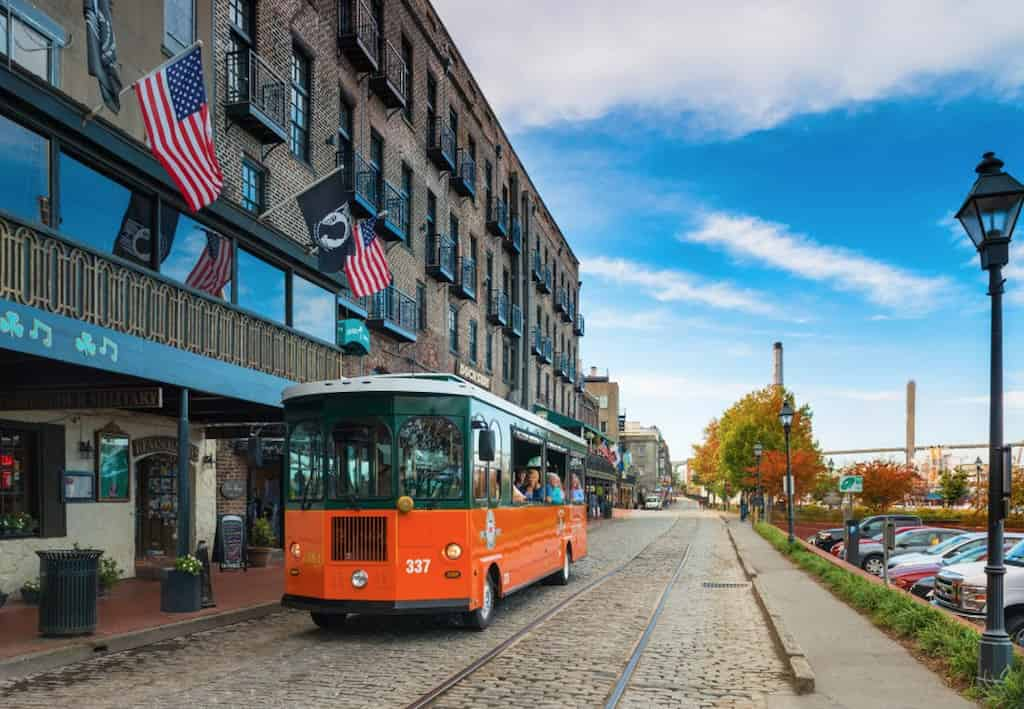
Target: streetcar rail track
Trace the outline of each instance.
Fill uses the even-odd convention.
[[[407,705],[405,709],[418,709],[428,706],[440,698],[454,687],[524,638],[550,618],[565,608],[578,598],[625,570],[627,566],[644,553],[656,542],[673,531],[682,519],[678,517],[669,528],[656,536],[635,554],[603,574],[591,580],[535,619],[458,671]],[[677,570],[670,584],[674,582],[681,566]],[[690,552],[688,544],[683,558]]]

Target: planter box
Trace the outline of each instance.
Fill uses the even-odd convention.
[[[184,613],[200,611],[201,606],[201,577],[172,569],[168,569],[161,582],[161,612],[174,613]]]
[[[275,549],[271,547],[254,547],[250,546],[247,550],[248,556],[248,564],[253,567],[268,567],[269,559]]]
[[[20,592],[23,602],[30,605],[39,605],[41,592],[38,590],[29,590],[22,588]]]

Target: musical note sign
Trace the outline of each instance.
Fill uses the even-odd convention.
[[[221,557],[220,566],[221,570],[226,568],[235,569],[246,567],[245,556],[245,529],[243,517],[236,515],[222,515],[219,520],[221,549]]]

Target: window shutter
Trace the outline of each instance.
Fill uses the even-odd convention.
[[[63,477],[66,451],[65,428],[58,425],[42,424],[39,430],[39,445],[41,465],[40,470],[40,487],[42,509],[40,530],[43,537],[63,537],[67,535],[66,517],[63,493]]]

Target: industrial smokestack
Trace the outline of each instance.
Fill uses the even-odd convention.
[[[773,346],[773,385],[779,387],[784,387],[783,366],[783,346],[781,342],[775,342]]]
[[[915,452],[915,427],[916,405],[916,384],[914,380],[909,380],[906,387],[906,465],[913,465]]]

